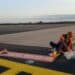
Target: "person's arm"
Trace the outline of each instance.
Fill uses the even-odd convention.
[[[73,47],[72,49],[73,42],[73,39],[71,37],[70,39],[69,47],[72,51]]]
[[[70,47],[63,41],[64,46],[65,46],[68,51],[71,51]]]

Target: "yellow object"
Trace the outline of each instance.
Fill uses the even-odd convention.
[[[19,63],[14,62],[2,59],[0,59],[0,66],[4,66],[10,69],[2,73],[0,73],[0,75],[15,75],[19,72],[23,71],[24,72],[30,73],[32,75],[71,75],[71,74],[57,71],[53,70],[51,70],[43,68],[38,67],[25,64]]]

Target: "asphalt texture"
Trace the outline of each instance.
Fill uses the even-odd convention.
[[[57,24],[41,24],[27,25],[0,25],[0,35],[7,34],[15,33],[24,32],[34,31],[44,29],[54,28],[59,27],[67,26],[71,26],[75,24],[75,23],[66,23],[68,24],[63,23],[59,23]]]
[[[64,56],[60,56],[56,59],[57,60],[52,63],[45,63],[41,62],[37,61],[39,62],[35,61],[32,63],[27,63],[28,60],[19,59],[7,57],[0,57],[1,59],[5,59],[17,62],[21,63],[26,64],[37,66],[44,68],[55,70],[64,72],[69,73],[75,74],[75,60],[71,59],[73,60],[66,60]],[[27,53],[31,53],[44,55],[48,55],[50,53],[50,49],[46,47],[37,47],[33,46],[35,47],[31,46],[26,46],[14,45],[10,44],[12,45],[8,44],[0,44],[0,50],[4,49],[5,48],[9,50],[7,51],[14,51],[18,52],[22,53],[20,52]]]
[[[4,59],[11,60],[12,61],[21,63],[26,64],[33,65],[41,67],[50,69],[64,72],[69,73],[75,74],[75,60],[66,60],[65,57],[61,56],[57,58],[57,60],[52,63],[44,63],[37,61],[39,62],[35,61],[33,62],[35,63],[31,63],[31,64],[26,62],[29,60],[24,60],[13,58],[9,58],[11,57],[7,58],[9,57],[0,57],[0,59]],[[1,26],[0,24],[0,35],[7,34],[15,33],[20,32],[30,31],[43,29],[50,28],[60,27],[64,26],[68,26],[68,24],[60,24],[62,25],[59,24],[55,25],[57,24],[52,25],[54,24],[50,25],[49,24],[47,25],[18,25],[17,27],[17,24],[15,28],[15,25],[8,26],[10,25],[6,26]],[[6,48],[8,51],[14,51],[18,52],[22,53],[20,52],[27,53],[31,53],[44,55],[48,55],[50,53],[50,49],[48,47],[44,47],[32,46],[24,46],[18,45],[8,44],[0,43],[0,50],[2,50]],[[1,67],[1,68],[2,72],[4,69],[2,69],[4,67]],[[75,24],[69,24],[69,26],[73,25]],[[5,70],[7,69],[6,67]]]

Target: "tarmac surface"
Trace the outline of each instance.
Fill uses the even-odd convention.
[[[45,47],[49,47],[49,42],[52,41],[57,41],[59,38],[63,33],[67,33],[68,31],[72,31],[75,35],[74,31],[75,33],[75,25],[71,26],[65,26],[58,28],[60,27],[56,28],[45,29],[41,30],[43,29],[39,30],[26,32],[15,33],[11,34],[0,35],[0,43],[13,44],[18,45],[31,46],[36,46]]]
[[[22,53],[20,52],[27,53],[32,53],[36,54],[47,55],[47,57],[50,52],[49,45],[49,41],[52,40],[57,40],[60,34],[61,35],[63,33],[68,32],[66,31],[71,31],[75,32],[75,26],[65,26],[67,27],[54,28],[50,29],[46,29],[34,31],[19,33],[12,34],[0,35],[0,50],[2,50],[6,48],[8,51],[14,51],[18,52]],[[37,61],[25,60],[7,57],[0,57],[0,59],[4,59],[12,61],[19,63],[28,64],[33,66],[37,66],[41,68],[45,68],[51,70],[55,70],[61,72],[69,73],[75,75],[75,60],[66,60],[65,57],[61,56],[57,59],[57,60],[52,63],[42,63],[38,61],[37,63]],[[9,69],[8,67],[7,69]],[[38,42],[40,43],[37,43]]]
[[[56,24],[41,24],[27,25],[19,25],[21,24],[17,25],[13,24],[15,25],[5,25],[7,24],[3,25],[0,25],[0,35],[7,34],[15,33],[24,32],[34,31],[42,29],[45,29],[54,28],[66,26],[73,26],[75,23],[66,23],[68,24],[63,23],[60,23]]]
[[[6,59],[11,61],[20,62],[18,63],[28,64],[33,66],[37,66],[42,68],[46,68],[52,70],[54,70],[62,72],[75,74],[75,60],[66,60],[65,57],[61,56],[59,57],[57,58],[59,59],[55,59],[57,60],[52,63],[39,62],[38,60],[38,62],[36,61],[27,60],[19,59],[8,57],[0,57],[2,59]],[[8,51],[14,51],[22,53],[32,53],[36,54],[47,55],[47,57],[50,52],[49,48],[45,47],[36,47],[30,46],[32,47],[28,46],[22,46],[16,45],[4,44],[0,44],[0,49],[2,50],[4,48],[8,49]]]

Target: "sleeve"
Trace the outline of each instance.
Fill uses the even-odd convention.
[[[69,48],[72,49],[73,40],[74,39],[70,38]]]

